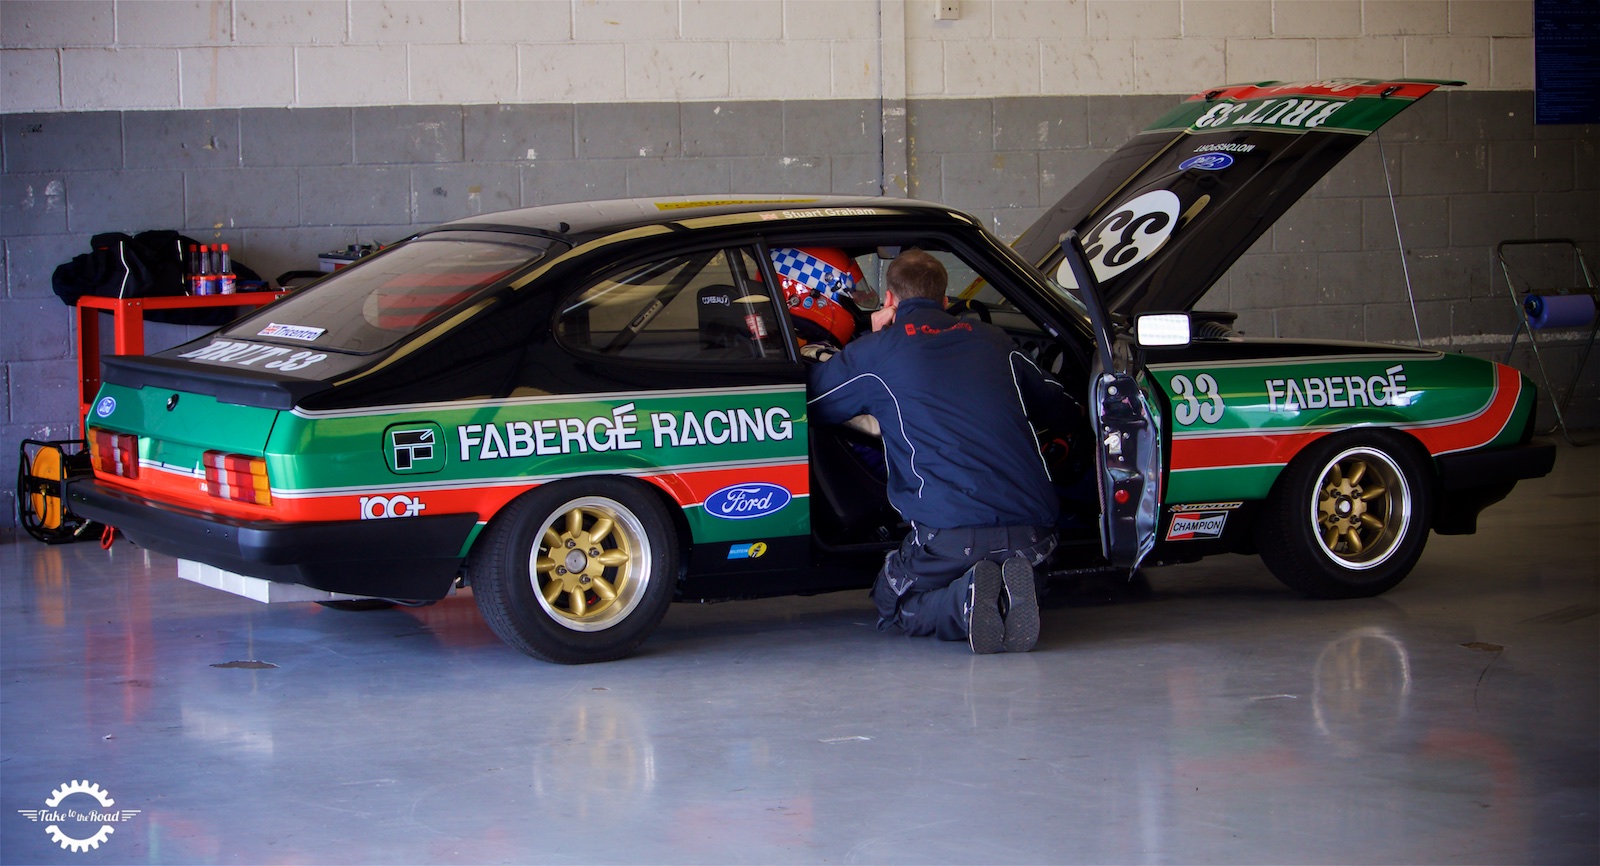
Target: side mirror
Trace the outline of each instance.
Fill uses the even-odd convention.
[[[1136,343],[1142,347],[1159,347],[1188,346],[1191,341],[1191,322],[1187,313],[1162,313],[1160,314],[1142,314],[1136,317],[1134,329]]]

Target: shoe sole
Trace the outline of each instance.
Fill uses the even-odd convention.
[[[975,654],[991,654],[999,652],[1003,648],[1005,636],[1005,625],[998,608],[999,595],[1003,588],[1003,577],[1001,567],[990,561],[982,561],[973,566],[973,603],[969,625],[969,645]]]
[[[1009,608],[1004,620],[1002,646],[1006,652],[1027,652],[1032,650],[1036,644],[1040,633],[1040,617],[1033,568],[1023,557],[1012,557],[1005,562],[1001,569],[1002,579],[1008,600]]]

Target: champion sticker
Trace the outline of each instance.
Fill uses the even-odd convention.
[[[749,543],[736,544],[729,547],[728,560],[760,558],[768,550],[765,542]]]
[[[1234,162],[1234,158],[1226,153],[1207,153],[1184,160],[1179,166],[1179,170],[1197,169],[1209,171],[1219,171],[1230,167]]]
[[[1166,537],[1166,541],[1182,541],[1221,538],[1228,514],[1224,512],[1205,513],[1192,512],[1174,514]]]
[[[98,417],[103,418],[109,417],[116,409],[117,403],[114,397],[110,396],[105,396],[98,401],[95,408],[95,413]]]
[[[711,494],[706,499],[703,506],[708,515],[724,519],[752,519],[775,513],[787,505],[793,499],[790,491],[778,485],[764,482],[753,482],[725,487]]]
[[[327,329],[322,328],[274,323],[270,323],[267,327],[258,332],[258,336],[308,341],[314,341],[319,338],[325,333]]]

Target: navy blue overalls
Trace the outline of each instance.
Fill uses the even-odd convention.
[[[810,421],[838,424],[860,414],[871,414],[878,419],[889,469],[888,497],[913,528],[899,549],[889,554],[872,592],[882,628],[897,626],[912,635],[935,634],[948,641],[966,639],[968,580],[961,579],[976,561],[1022,555],[1037,565],[1054,548],[1058,501],[1028,418],[1064,431],[1076,417],[1075,402],[994,326],[952,317],[935,300],[915,298],[900,302],[892,325],[858,338],[830,360],[809,369]]]

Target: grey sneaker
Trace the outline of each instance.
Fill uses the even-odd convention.
[[[990,654],[998,652],[1002,649],[1005,633],[1005,624],[999,612],[999,595],[1003,588],[1002,568],[991,561],[984,560],[975,564],[971,570],[972,577],[969,622],[969,645],[975,654]]]
[[[1002,642],[1005,652],[1028,652],[1036,645],[1040,632],[1040,617],[1033,569],[1025,558],[1018,556],[1007,559],[1000,569],[1009,608],[1004,618],[1003,638]]]

